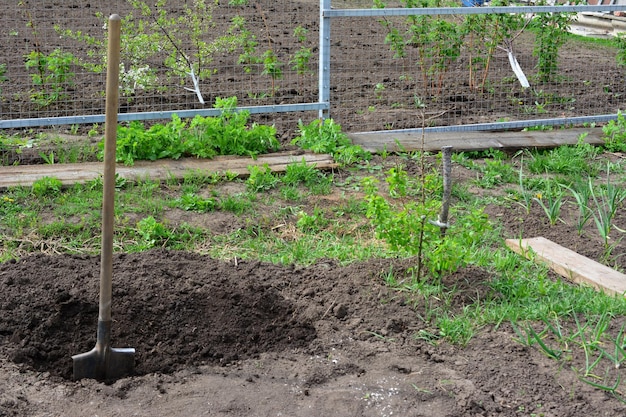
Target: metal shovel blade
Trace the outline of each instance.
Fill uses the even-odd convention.
[[[102,350],[95,348],[88,352],[72,356],[73,362],[73,376],[76,381],[84,378],[93,379],[100,381],[110,381],[115,380],[132,375],[134,372],[134,362],[135,348],[109,348]]]
[[[109,346],[111,322],[105,322],[99,321],[98,326],[98,339],[95,347],[90,351],[72,356],[73,362],[73,376],[76,381],[84,378],[95,379],[101,381],[110,381],[133,375],[134,371],[134,366],[135,348],[112,348]]]

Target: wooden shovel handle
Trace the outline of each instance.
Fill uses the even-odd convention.
[[[111,321],[112,277],[112,267],[114,208],[116,148],[117,116],[119,105],[119,75],[121,40],[121,17],[115,14],[110,16],[108,23],[108,43],[106,93],[105,136],[104,156],[102,230],[101,267],[100,286],[99,321]]]

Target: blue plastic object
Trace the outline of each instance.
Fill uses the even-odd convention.
[[[483,5],[484,4],[484,0],[462,0],[462,6],[465,7],[478,7]]]

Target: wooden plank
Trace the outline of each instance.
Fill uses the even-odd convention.
[[[453,146],[453,151],[472,151],[494,149],[510,150],[528,148],[552,148],[564,145],[576,145],[581,134],[588,133],[584,141],[594,145],[600,145],[604,143],[602,139],[602,130],[598,128],[573,128],[571,129],[559,129],[547,131],[520,131],[510,132],[506,131],[496,132],[488,131],[474,132],[427,132],[424,136],[424,150],[430,152],[440,151],[443,146]],[[375,153],[385,150],[393,152],[402,151],[414,151],[422,149],[422,133],[381,132],[352,133],[348,135],[354,144],[358,145],[371,152]]]
[[[307,165],[314,166],[319,169],[329,169],[337,166],[332,157],[326,154],[316,154],[305,152],[282,152],[280,153],[261,155],[254,159],[248,157],[226,156],[220,156],[210,159],[185,158],[177,160],[137,161],[134,166],[116,165],[116,174],[129,180],[150,179],[164,180],[170,178],[182,178],[191,171],[208,174],[227,171],[236,173],[240,176],[249,175],[248,166],[262,166],[267,164],[273,172],[285,171],[287,165],[291,163],[305,161]],[[0,189],[12,186],[30,186],[35,181],[44,177],[56,177],[65,185],[81,183],[98,178],[103,174],[103,163],[99,162],[89,163],[40,165],[8,166],[0,166]]]
[[[546,264],[554,271],[560,275],[576,283],[589,285],[598,290],[608,294],[624,296],[626,291],[626,275],[559,245],[543,237],[536,237],[522,240],[506,239],[506,245],[514,251],[528,258]]]

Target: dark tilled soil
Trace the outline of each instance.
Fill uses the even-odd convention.
[[[579,381],[573,370],[515,341],[513,331],[505,322],[497,328],[485,327],[465,346],[433,345],[415,336],[436,331],[424,320],[429,308],[436,308],[441,300],[412,297],[388,289],[382,277],[392,269],[399,276],[413,265],[411,260],[374,260],[342,267],[328,260],[307,267],[274,265],[248,261],[220,261],[196,254],[158,250],[137,254],[117,254],[114,259],[113,346],[136,348],[136,375],[107,385],[90,380],[71,381],[72,355],[90,350],[95,343],[99,270],[99,256],[35,255],[0,265],[0,416],[248,416],[538,416],[553,417],[624,416],[626,407],[612,396]],[[604,251],[591,223],[583,236],[578,236],[572,226],[576,213],[568,203],[562,216],[568,223],[549,224],[537,204],[528,212],[513,202],[509,208],[488,206],[487,214],[503,223],[505,237],[544,236],[593,259],[600,259]],[[383,59],[371,59],[372,67],[355,78],[353,72],[343,77],[364,89],[347,99],[355,108],[340,105],[346,85],[339,74],[333,81],[334,115],[349,130],[375,130],[393,122],[393,128],[415,127],[416,113],[402,109],[356,114],[370,105],[371,87],[382,80],[373,74],[386,64]],[[428,112],[463,116],[443,123],[470,123],[511,116],[512,107],[481,109],[476,92],[468,92],[460,78],[441,110],[429,102]],[[460,310],[477,298],[499,297],[490,287],[491,273],[469,266],[446,278],[445,284],[458,289],[452,301],[452,311]],[[618,84],[619,74],[610,75],[605,64],[613,60],[598,47],[595,59],[586,59],[587,80]],[[316,89],[297,89],[295,79],[292,86],[285,81],[277,96],[255,104],[316,101]],[[23,91],[13,91],[13,84],[2,84],[7,100],[2,105],[3,114],[36,112]],[[364,26],[333,25],[336,45],[357,50]],[[606,98],[600,94],[577,100],[576,105],[555,111],[578,115],[580,105],[597,114],[607,112]],[[314,32],[318,16],[315,2],[294,4],[294,17],[308,16],[304,23]],[[286,143],[295,121],[283,115],[260,116],[261,122],[275,122]],[[275,41],[290,37],[272,17],[280,15],[267,8],[265,16]],[[611,259],[617,268],[625,268],[625,245],[616,240]],[[129,111],[155,110],[154,98],[138,96]],[[201,219],[214,230],[231,228],[237,219]],[[86,97],[97,97],[95,87],[80,81],[75,88]],[[503,91],[530,105],[534,102],[531,92]],[[174,97],[171,104],[190,108],[196,105],[193,98]],[[456,179],[467,180],[477,174],[455,167]],[[82,114],[84,109],[71,107],[57,109],[59,114]],[[402,93],[410,103],[417,87],[412,83]],[[10,57],[21,67],[24,52],[16,49]],[[342,49],[337,49],[332,64],[341,69]],[[623,211],[614,222],[626,229]],[[581,66],[562,69],[566,75],[579,71]],[[621,105],[616,93],[607,107]],[[101,103],[101,96],[88,104],[96,109]],[[382,34],[380,27],[371,24],[368,30]],[[19,42],[33,43],[26,32]],[[533,68],[534,62],[522,60],[524,68]],[[81,14],[75,6],[64,12]],[[388,58],[386,46],[377,53]],[[231,83],[216,76],[219,85]],[[25,19],[15,9],[15,19]]]
[[[400,274],[413,264],[408,260],[375,260],[343,267],[329,261],[305,268],[279,266],[257,262],[225,262],[190,253],[156,250],[144,253],[115,255],[113,347],[135,347],[137,375],[107,386],[93,381],[71,382],[71,355],[90,350],[95,342],[99,257],[34,255],[0,267],[1,303],[0,348],[3,379],[0,384],[0,415],[83,415],[84,411],[101,415],[304,415],[512,416],[530,415],[530,410],[548,416],[624,415],[626,407],[602,392],[581,384],[570,370],[558,369],[556,362],[513,341],[514,333],[506,326],[483,330],[465,347],[433,345],[415,339],[417,330],[430,330],[418,316],[426,312],[422,302],[388,290],[381,277],[392,268]],[[474,268],[467,268],[445,279],[449,286],[457,285],[459,291],[453,302],[459,309],[477,297],[497,296],[489,288],[490,273]]]

